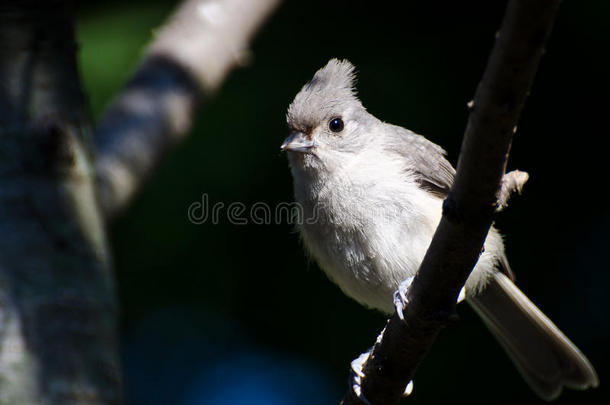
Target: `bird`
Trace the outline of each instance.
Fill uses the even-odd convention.
[[[402,127],[383,122],[367,111],[358,97],[355,86],[355,67],[347,60],[331,59],[300,90],[288,108],[286,117],[289,133],[280,148],[286,153],[293,179],[294,197],[302,211],[304,220],[299,221],[298,228],[305,249],[329,278],[348,296],[365,306],[389,314],[395,311],[395,292],[406,287],[416,274],[442,216],[442,205],[453,183],[455,171],[442,148],[424,137]],[[543,312],[538,309],[514,283],[514,277],[505,254],[504,239],[493,225],[485,240],[483,249],[458,299],[469,303],[503,348],[531,389],[545,401],[559,397],[563,387],[580,390],[598,386],[598,377],[591,363]]]

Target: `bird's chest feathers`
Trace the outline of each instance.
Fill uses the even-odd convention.
[[[375,306],[374,301],[387,300],[398,282],[415,272],[427,245],[421,248],[418,240],[412,240],[411,235],[420,231],[424,220],[421,209],[417,207],[422,191],[402,173],[392,167],[378,169],[351,166],[324,179],[309,182],[308,192],[297,197],[305,212],[305,219],[301,227],[301,233],[306,246],[322,268],[346,293],[359,301]]]

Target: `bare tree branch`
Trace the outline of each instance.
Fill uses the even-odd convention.
[[[416,370],[444,325],[456,318],[455,307],[458,294],[476,263],[498,204],[498,196],[514,130],[532,83],[548,37],[551,31],[559,0],[511,0],[508,5],[502,26],[473,100],[460,155],[455,182],[443,206],[443,216],[419,270],[407,293],[408,303],[403,313],[405,321],[401,321],[397,315],[392,316],[373,349],[364,369],[365,376],[362,382],[362,393],[373,404],[397,404],[408,381],[412,379]],[[343,400],[343,405],[364,403],[350,389]]]
[[[183,3],[167,25],[160,30],[144,57],[142,64],[126,87],[110,106],[102,120],[95,138],[97,153],[95,165],[102,208],[106,216],[110,218],[126,205],[150,175],[166,152],[187,133],[194,118],[196,107],[219,87],[227,75],[235,66],[243,64],[248,58],[248,42],[270,14],[279,4],[281,0],[188,0]]]
[[[95,197],[93,173],[82,136],[90,131],[78,77],[72,13],[69,6],[60,1],[37,2],[20,0],[4,2],[0,11],[0,172],[0,404],[118,404],[121,393],[116,330],[116,304],[103,223]]]

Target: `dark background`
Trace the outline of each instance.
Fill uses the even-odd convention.
[[[291,223],[234,225],[221,212],[218,223],[191,224],[187,215],[189,206],[207,196],[208,204],[242,202],[249,210],[256,201],[270,205],[292,201],[292,182],[285,157],[278,150],[287,133],[284,118],[287,106],[303,84],[331,57],[349,58],[357,67],[360,98],[371,113],[386,121],[405,126],[443,146],[455,164],[467,116],[467,107],[483,70],[504,10],[505,2],[465,1],[374,2],[346,1],[287,1],[254,40],[252,64],[233,73],[217,95],[204,106],[190,137],[171,153],[141,195],[110,229],[120,303],[126,399],[132,405],[179,404],[337,404],[346,387],[350,361],[373,343],[386,318],[347,299],[306,257]],[[599,372],[602,387],[585,392],[565,391],[556,403],[608,403],[610,311],[606,298],[610,280],[607,257],[610,217],[607,206],[608,64],[610,3],[599,1],[564,1],[513,144],[509,167],[529,171],[531,178],[524,191],[496,221],[506,238],[507,252],[520,287],[587,355]],[[467,305],[459,306],[460,324],[443,332],[417,374],[410,403],[429,404],[462,401],[485,404],[536,400],[495,341]],[[172,1],[96,2],[80,8],[77,31],[83,82],[96,118],[136,67],[143,48],[174,6]]]

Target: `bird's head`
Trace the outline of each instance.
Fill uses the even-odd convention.
[[[324,67],[317,71],[312,79],[303,87],[289,107],[287,114],[287,122],[290,133],[281,146],[282,150],[287,152],[291,165],[304,169],[330,170],[343,164],[361,151],[367,140],[367,128],[375,118],[367,112],[356,95],[354,66],[347,60],[331,59]]]

